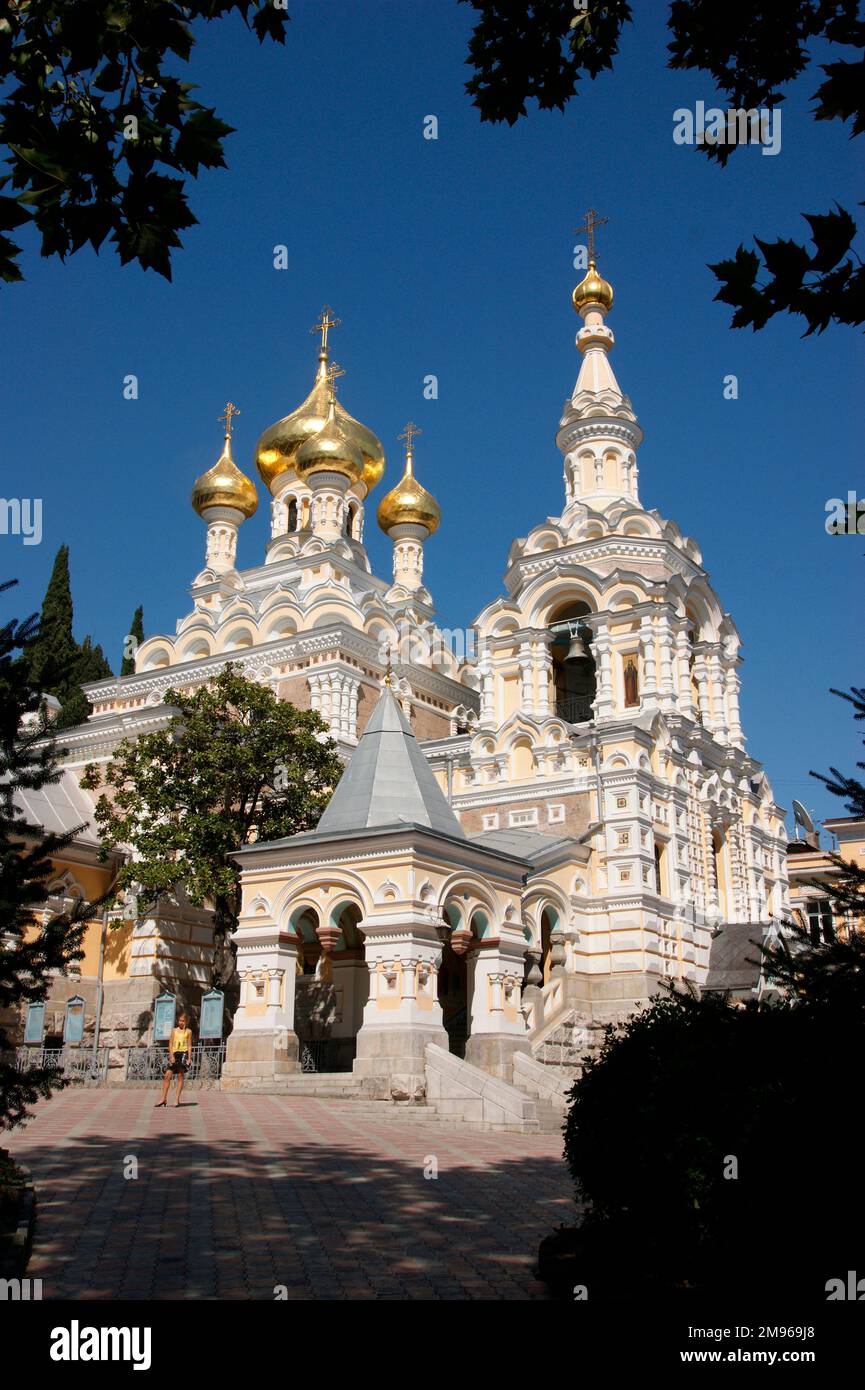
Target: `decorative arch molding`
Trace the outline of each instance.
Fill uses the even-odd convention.
[[[214,645],[211,634],[194,633],[175,645],[175,660],[177,664],[208,658],[213,655]]]
[[[373,910],[373,899],[370,891],[360,874],[344,869],[335,871],[327,869],[323,864],[310,869],[294,873],[291,879],[280,890],[274,899],[272,911],[275,919],[281,923],[296,906],[307,904],[320,916],[329,909],[329,905],[335,893],[356,901],[365,917]],[[322,894],[323,887],[329,890],[326,895]]]
[[[49,897],[82,901],[85,897],[84,889],[68,869],[49,883],[48,888]]]
[[[216,630],[216,621],[212,613],[199,609],[195,609],[178,623],[178,628],[174,641],[192,632],[200,632],[211,634]],[[157,640],[166,640],[165,637],[147,639],[148,641]],[[146,645],[142,642],[141,649]]]
[[[626,585],[617,580],[605,593],[605,605],[611,612],[620,613],[624,612],[647,601],[648,595],[644,589],[639,588],[631,583]]]
[[[543,574],[530,583],[523,594],[523,603],[529,627],[545,628],[551,614],[570,603],[585,603],[591,611],[596,612],[602,607],[602,589],[597,574],[582,566],[565,565],[554,574]]]
[[[717,642],[724,619],[724,614],[717,599],[705,581],[696,579],[688,588],[685,597],[686,607],[698,625],[697,640],[703,642]]]
[[[478,876],[459,869],[449,876],[442,885],[439,891],[439,904],[444,915],[450,900],[455,900],[463,921],[468,922],[476,910],[484,911],[494,923],[500,918],[500,907],[498,896],[492,893],[488,884]],[[462,895],[469,895],[466,901]]]
[[[232,651],[245,650],[256,645],[258,636],[255,624],[239,624],[220,634],[216,649],[219,654]]]
[[[542,553],[561,548],[566,542],[566,537],[563,531],[558,526],[547,525],[534,529],[529,535],[522,552],[526,556]]]
[[[307,610],[307,628],[322,627],[330,623],[338,624],[346,623],[351,627],[356,628],[360,627],[358,612],[346,603],[335,602],[335,596],[331,593],[313,601]]]
[[[621,750],[617,750],[607,756],[602,766],[602,770],[613,770],[630,769],[633,765],[629,756]]]
[[[550,909],[555,913],[557,923],[561,925],[568,924],[571,906],[565,896],[557,885],[544,879],[538,879],[532,881],[523,896],[523,907],[532,924],[533,934],[533,944],[539,944],[541,937],[541,920],[544,911]]]
[[[401,901],[404,896],[403,891],[397,883],[389,878],[383,881],[375,891],[373,900],[376,905],[380,905],[388,903],[395,903]]]
[[[146,672],[165,668],[175,664],[173,644],[171,644],[169,639],[155,639],[152,644],[146,643],[138,650],[136,664],[137,671]]]
[[[493,627],[499,617],[510,617],[516,622],[518,627],[522,627],[524,617],[522,609],[513,601],[500,596],[492,603],[488,605],[478,614],[473,625],[482,635],[491,636]],[[518,556],[509,558],[509,564],[512,558],[520,558]]]

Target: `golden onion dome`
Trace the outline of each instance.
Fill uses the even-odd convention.
[[[595,262],[592,258],[589,262],[587,273],[583,280],[577,285],[573,292],[573,302],[575,310],[579,312],[589,304],[599,304],[606,312],[611,308],[613,301],[613,288],[597,271]]]
[[[200,516],[208,508],[218,506],[235,508],[248,519],[257,511],[258,495],[254,484],[234,463],[231,452],[231,417],[239,412],[229,403],[223,418],[226,424],[223,451],[216,463],[196,480],[192,490],[191,499],[193,507]]]
[[[304,443],[323,429],[328,413],[328,355],[323,350],[319,355],[319,366],[312,391],[298,408],[263,432],[256,447],[256,466],[263,481],[271,490],[276,479],[295,465],[295,458]],[[362,479],[369,493],[381,479],[386,465],[382,443],[372,431],[351,416],[337,400],[335,409],[336,421],[345,435],[360,452],[362,459]]]
[[[410,424],[401,438],[407,438],[407,443],[404,475],[394,488],[381,500],[377,514],[380,527],[388,535],[394,527],[401,525],[415,525],[425,527],[430,536],[437,530],[441,521],[441,510],[434,496],[421,485],[413,473],[413,453],[411,442],[414,435],[421,432]]]
[[[331,397],[324,422],[318,432],[307,437],[297,450],[293,460],[294,469],[300,478],[305,481],[319,472],[330,472],[340,474],[348,479],[350,485],[362,480],[364,472],[364,460],[360,448],[349,436],[337,416],[337,401]]]

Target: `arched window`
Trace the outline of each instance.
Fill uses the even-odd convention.
[[[296,498],[290,498],[288,505],[288,514],[287,529],[289,533],[297,530],[298,518],[298,506]]]

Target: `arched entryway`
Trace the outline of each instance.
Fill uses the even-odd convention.
[[[365,959],[363,934],[359,928],[362,912],[354,901],[339,901],[329,912],[324,932],[320,913],[311,906],[298,907],[288,918],[298,937],[298,974],[295,997],[295,1029],[300,1045],[300,1059],[302,1069],[321,1072],[350,1071],[356,1053],[356,1041],[369,991],[369,975]],[[323,950],[322,938],[331,946],[331,950]]]
[[[540,923],[541,927],[540,934],[541,956],[540,967],[544,984],[548,983],[551,976],[552,964],[552,956],[551,937],[558,927],[559,919],[556,909],[551,906],[545,906],[541,913]]]
[[[449,1050],[454,1055],[464,1058],[470,1027],[470,1018],[468,998],[468,973],[467,952],[458,952],[453,949],[452,942],[453,932],[463,929],[464,920],[460,908],[455,904],[448,904],[444,912],[445,919],[452,931],[443,944],[441,962],[438,973],[438,999],[442,1011],[443,1025],[447,1034]]]

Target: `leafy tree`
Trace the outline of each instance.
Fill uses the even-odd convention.
[[[851,933],[816,944],[802,925],[788,924],[785,936],[764,947],[763,966],[782,996],[740,1004],[716,995],[669,988],[617,1033],[610,1029],[599,1057],[587,1063],[572,1092],[565,1133],[565,1155],[586,1213],[579,1229],[557,1234],[540,1254],[553,1270],[566,1259],[569,1284],[589,1283],[589,1296],[617,1298],[627,1291],[687,1296],[693,1289],[717,1298],[733,1289],[740,1295],[826,1299],[826,1283],[854,1268],[865,1239],[865,1217],[856,1177],[848,1184],[849,1155],[857,1151],[859,1120],[852,1063],[865,1047],[865,872],[835,856],[844,881],[823,887],[853,916]],[[865,813],[865,786],[833,769],[825,781],[856,816]],[[846,693],[858,720],[865,717],[865,689]]]
[[[106,768],[88,767],[81,784],[91,789],[103,788],[95,810],[105,852],[122,845],[131,847],[135,858],[120,870],[118,885],[157,900],[182,888],[193,905],[212,905],[214,912],[214,984],[224,988],[235,971],[232,937],[240,909],[240,875],[230,853],[255,839],[275,839],[314,827],[343,768],[319,715],[278,700],[271,690],[245,678],[237,664],[228,664],[211,683],[190,693],[168,689],[164,701],[178,710],[166,729],[120,745]]]
[[[144,639],[143,614],[143,606],[138,606],[135,611],[128,633],[124,641],[124,652],[119,675],[123,676],[135,673],[135,653],[138,647]]]
[[[283,0],[193,0],[183,5],[172,0],[28,0],[6,5],[0,23],[0,143],[4,147],[6,172],[0,175],[0,220],[0,277],[10,282],[24,278],[17,262],[21,249],[5,232],[33,227],[40,236],[42,255],[66,257],[88,243],[97,251],[109,237],[123,265],[134,261],[171,279],[170,250],[181,245],[179,233],[197,222],[187,203],[185,175],[196,178],[201,168],[224,167],[223,140],[232,130],[213,110],[193,98],[194,84],[180,80],[170,69],[192,58],[195,21],[210,22],[237,11],[262,44],[267,38],[283,44],[288,17]]]
[[[865,865],[844,859],[838,852],[830,852],[827,857],[838,871],[837,878],[814,880],[812,884],[828,897],[833,906],[833,915],[852,924],[852,930],[820,942],[813,942],[805,922],[790,922],[785,935],[764,950],[765,968],[789,1000],[833,1011],[863,1006],[865,985]],[[812,772],[812,776],[823,782],[831,793],[844,800],[847,812],[865,821],[865,785],[857,776],[847,776],[834,767],[828,775]],[[849,693],[832,689],[832,694],[848,702],[857,721],[865,721],[865,688],[853,688]],[[865,762],[859,760],[856,769],[865,770]]]
[[[746,110],[781,106],[785,87],[807,70],[814,46],[833,45],[857,51],[821,67],[825,79],[814,92],[815,120],[850,122],[851,138],[865,131],[865,29],[856,0],[788,0],[780,24],[777,6],[755,4],[750,0],[672,0],[669,17],[669,67],[710,73],[728,109]],[[481,14],[469,44],[469,62],[475,73],[465,86],[485,121],[516,123],[532,99],[543,109],[564,109],[584,75],[592,79],[613,66],[622,29],[633,17],[627,0],[591,0],[575,13],[574,0],[463,0]],[[754,238],[760,254],[740,246],[733,257],[709,267],[721,284],[715,298],[733,307],[732,327],[762,328],[777,312],[801,315],[806,321],[806,335],[832,324],[858,324],[865,321],[865,269],[851,248],[857,225],[849,212],[837,205],[834,210],[804,216],[810,227],[810,244]],[[707,142],[694,147],[723,166],[737,145]]]
[[[23,649],[36,638],[36,616],[21,621],[11,620],[0,629],[0,1018],[18,1010],[22,1005],[45,1000],[54,973],[64,972],[83,955],[81,943],[86,923],[103,902],[78,903],[43,926],[40,912],[48,897],[48,885],[53,872],[52,859],[68,846],[80,827],[65,834],[49,834],[28,818],[16,794],[53,785],[59,780],[58,751],[42,701],[42,692],[29,679],[27,662],[20,659]],[[20,1074],[4,1058],[11,1042],[0,1028],[0,1126],[11,1127],[27,1117],[27,1107],[66,1083],[57,1069],[41,1067]]]

